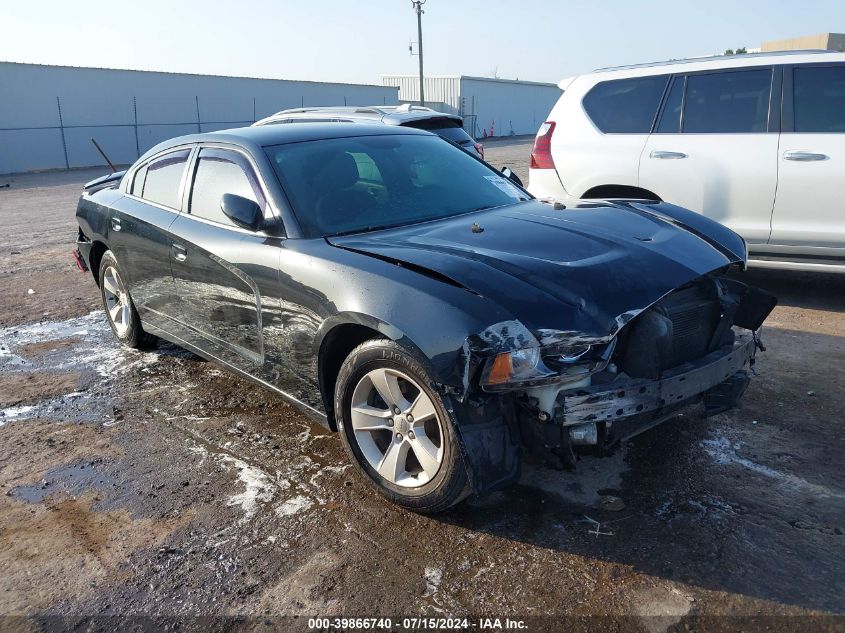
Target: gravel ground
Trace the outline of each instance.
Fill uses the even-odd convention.
[[[248,630],[307,630],[310,616],[391,616],[455,616],[528,618],[530,630],[577,630],[578,626],[637,631],[684,630],[706,621],[707,629],[834,630],[845,625],[845,476],[843,469],[845,390],[845,277],[752,271],[747,277],[781,297],[764,335],[767,347],[741,409],[707,419],[687,414],[641,436],[607,459],[582,459],[576,475],[528,468],[519,487],[462,505],[440,517],[419,517],[386,504],[354,476],[338,440],[272,395],[166,343],[143,353],[118,348],[108,330],[91,277],[78,273],[69,259],[75,236],[74,208],[81,184],[103,170],[0,177],[0,221],[0,522],[0,629],[47,630],[83,624],[104,630],[128,623],[108,616],[151,617],[156,625]],[[525,180],[531,139],[516,138],[485,142],[488,161],[498,166],[509,164]],[[610,506],[602,503],[608,494],[622,500]]]

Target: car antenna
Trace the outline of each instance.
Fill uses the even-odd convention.
[[[109,166],[114,174],[117,171],[114,165],[110,160],[106,154],[94,138],[92,136],[91,141],[99,153]]]

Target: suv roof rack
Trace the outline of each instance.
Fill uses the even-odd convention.
[[[715,55],[674,60],[660,61],[600,68],[595,69],[593,72],[601,72],[630,69],[654,67],[668,65],[675,65],[729,59],[737,59],[754,58],[776,56],[786,56],[806,54],[814,54],[837,53],[838,51],[827,50],[823,49],[807,49],[805,50],[797,50],[751,53],[746,53],[738,55],[729,56],[723,55]]]
[[[323,112],[327,111],[336,112],[345,112],[349,113],[360,112],[375,111],[374,107],[368,109],[346,106],[315,106],[311,107],[304,107],[287,109],[274,113],[272,116],[287,114],[317,112]]]
[[[386,106],[382,109],[389,111],[400,113],[415,111],[430,112],[434,112],[434,110],[426,106],[417,105],[410,103],[405,103],[400,105],[394,106]]]
[[[326,112],[356,114],[365,114],[384,115],[390,113],[431,112],[436,111],[426,106],[421,106],[409,103],[399,105],[371,106],[322,106],[304,107],[287,109],[274,113],[272,116],[287,114],[319,112]]]

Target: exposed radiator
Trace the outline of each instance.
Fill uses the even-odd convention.
[[[713,285],[703,284],[672,293],[638,317],[626,334],[624,342],[618,352],[622,368],[629,376],[656,379],[666,370],[699,358],[707,354],[721,316],[721,308]]]
[[[672,341],[662,369],[674,367],[684,362],[699,358],[707,353],[720,317],[720,307],[717,299],[697,286],[671,295],[659,304],[672,323]]]

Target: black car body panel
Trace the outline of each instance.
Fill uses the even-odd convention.
[[[537,406],[532,390],[491,395],[479,388],[479,372],[494,354],[527,346],[563,343],[608,344],[640,315],[675,290],[703,281],[739,297],[745,293],[717,280],[722,271],[744,266],[746,257],[743,239],[719,224],[670,204],[629,201],[581,204],[563,210],[534,200],[408,226],[328,238],[305,238],[263,147],[325,138],[428,133],[399,127],[305,124],[293,126],[272,125],[182,137],[151,148],[124,176],[113,175],[85,190],[76,211],[80,229],[79,250],[95,277],[99,255],[109,248],[126,270],[130,292],[146,330],[216,361],[285,397],[334,430],[334,345],[367,333],[392,339],[426,364],[455,421],[475,490],[481,493],[507,484],[519,475],[521,449],[530,435],[520,426],[527,410],[533,416],[554,414],[558,406],[552,393],[546,406]],[[236,150],[247,157],[266,195],[265,226],[258,232],[206,221],[186,213],[199,145]],[[189,147],[191,155],[176,209],[152,203],[130,193],[135,170],[164,151]],[[746,303],[745,311],[762,320],[771,308]]]
[[[588,205],[557,211],[550,205],[534,201],[447,220],[353,236],[328,239],[338,246],[431,270],[502,306],[512,318],[518,319],[530,330],[553,329],[577,332],[586,337],[610,337],[631,318],[675,288],[712,271],[742,261],[741,241],[721,245],[716,234],[702,239],[697,232],[666,220],[677,207],[665,204],[635,207],[622,204]]]

